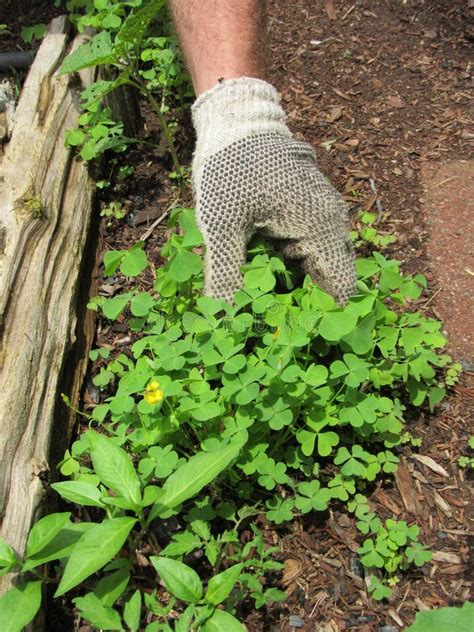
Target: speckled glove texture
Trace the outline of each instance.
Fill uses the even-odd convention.
[[[339,303],[344,304],[354,290],[355,278],[352,246],[348,237],[347,210],[342,199],[316,167],[315,155],[310,145],[294,140],[288,128],[277,91],[270,84],[257,79],[241,78],[221,82],[196,100],[192,112],[197,139],[193,163],[193,181],[196,199],[197,222],[205,238],[205,294],[231,301],[243,282],[240,268],[245,261],[247,243],[256,231],[277,241],[285,257],[301,260],[302,267],[319,285],[332,294]]]

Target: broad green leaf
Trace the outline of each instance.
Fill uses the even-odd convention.
[[[357,318],[355,315],[347,313],[343,311],[335,311],[331,312],[326,312],[323,316],[319,324],[318,333],[326,340],[333,342],[339,341],[343,337],[347,335],[353,331],[357,322]]]
[[[79,129],[74,129],[76,130],[71,130],[66,133],[66,141],[67,145],[71,146],[75,146],[79,145],[83,143],[85,139],[85,135],[83,131]]]
[[[314,451],[315,441],[318,434],[304,430],[299,430],[296,435],[297,440],[301,445],[303,454],[306,456],[311,456]]]
[[[318,434],[317,438],[317,442],[318,450],[319,455],[325,457],[331,454],[333,447],[337,446],[339,442],[339,435],[334,432],[323,432]]]
[[[195,609],[194,604],[190,604],[175,623],[175,632],[191,632],[191,623],[194,615]]]
[[[415,350],[418,346],[422,345],[424,339],[425,333],[421,328],[403,328],[401,332],[400,336],[402,344],[407,354],[409,355],[413,354]]]
[[[313,364],[308,367],[304,379],[305,382],[314,387],[320,386],[326,383],[328,378],[328,369],[323,365],[319,365]]]
[[[429,389],[428,396],[429,405],[432,412],[437,404],[441,402],[445,396],[446,392],[445,388],[434,386]]]
[[[350,333],[343,338],[344,342],[350,345],[351,349],[356,353],[361,355],[369,352],[373,348],[374,344],[373,335],[375,323],[375,316],[370,316],[363,319],[362,322],[358,323],[356,328]]]
[[[90,483],[81,481],[64,481],[66,482],[55,483],[50,486],[59,493],[61,497],[69,501],[85,506],[103,507],[103,504],[101,500],[102,495],[98,488]]]
[[[163,487],[163,493],[151,510],[148,520],[150,522],[166,510],[172,509],[195,495],[204,487],[210,483],[224,470],[228,467],[237,456],[244,444],[244,440],[234,440],[217,451],[209,452],[201,452],[193,456],[182,466],[175,471],[166,481]]]
[[[132,298],[130,305],[130,309],[133,315],[139,317],[143,316],[147,316],[154,304],[154,300],[148,292],[141,292]]]
[[[141,501],[141,492],[140,481],[129,457],[127,453],[110,439],[94,431],[88,431],[85,436],[89,443],[91,456],[96,474],[98,475],[102,483],[114,491],[117,495],[122,496],[133,504],[140,505]]]
[[[161,552],[164,556],[171,557],[178,557],[184,554],[188,554],[201,546],[201,538],[194,534],[186,531],[173,535],[173,539]]]
[[[122,629],[120,616],[116,610],[103,604],[97,596],[93,593],[89,593],[82,597],[73,598],[74,605],[79,609],[81,616],[87,620],[96,628],[103,630],[109,630],[116,631]]]
[[[137,276],[144,271],[148,264],[146,253],[142,250],[142,242],[138,242],[129,250],[125,254],[120,264],[120,270],[125,276],[132,277]]]
[[[0,576],[2,576],[10,571],[14,567],[17,565],[18,561],[16,557],[15,553],[11,546],[2,538],[0,538]]]
[[[125,622],[129,629],[133,632],[138,631],[140,627],[141,611],[141,604],[142,602],[140,590],[137,589],[127,602],[125,603],[123,613],[123,618]]]
[[[222,412],[221,406],[215,402],[211,402],[195,410],[192,414],[193,418],[199,421],[206,421],[218,417]]]
[[[175,597],[188,603],[196,603],[201,599],[203,590],[199,576],[193,569],[179,561],[163,557],[157,557],[151,556],[150,560],[162,579],[165,586],[170,593]]]
[[[104,264],[104,274],[107,276],[112,276],[116,271],[124,255],[124,251],[118,250],[110,250],[105,253],[103,258]]]
[[[32,621],[39,609],[41,604],[42,590],[42,581],[31,581],[25,583],[18,587],[14,587],[9,590],[0,597],[0,630],[3,632],[21,632],[26,625]]]
[[[75,72],[88,67],[106,64],[113,64],[116,60],[116,54],[114,51],[110,33],[104,30],[93,37],[90,41],[83,44],[66,57],[60,68],[59,76],[70,73]]]
[[[222,610],[216,609],[211,617],[207,620],[202,629],[202,632],[245,632],[246,628],[231,614]]]
[[[112,573],[103,577],[96,585],[94,591],[94,595],[99,598],[100,602],[105,606],[111,607],[116,602],[126,589],[130,579],[130,574],[128,570],[124,569],[120,569]]]
[[[280,377],[284,382],[293,383],[299,380],[301,376],[302,371],[298,365],[293,364],[288,366],[281,372]]]
[[[202,269],[202,259],[198,254],[182,250],[176,253],[169,264],[168,271],[170,277],[175,281],[180,282],[184,282],[190,279],[194,275],[198,274]]]
[[[50,541],[48,545],[34,556],[28,558],[22,568],[22,572],[26,572],[38,566],[51,561],[66,558],[71,554],[76,544],[83,535],[86,532],[94,527],[94,523],[71,523],[56,535],[54,539]]]
[[[242,354],[237,354],[228,359],[224,364],[222,369],[225,373],[234,374],[239,373],[245,366],[247,361],[246,357]]]
[[[452,607],[446,607],[438,609],[423,611],[417,613],[414,623],[406,629],[406,632],[431,632],[435,631],[444,632],[472,632],[473,628],[474,614],[474,602],[465,602],[460,608]]]
[[[365,259],[356,259],[356,268],[358,276],[364,279],[368,278],[380,272],[380,265],[372,258]]]
[[[134,49],[138,50],[148,27],[151,22],[160,10],[164,3],[164,0],[151,0],[137,10],[130,13],[122,24],[116,38],[117,44],[116,43],[117,51],[121,54],[126,53],[129,47],[133,47]]]
[[[216,606],[224,601],[229,595],[237,582],[243,568],[243,564],[236,564],[210,579],[204,599],[208,603]]]
[[[77,543],[67,563],[61,580],[55,594],[56,597],[65,593],[104,566],[121,550],[131,530],[136,522],[136,518],[120,517],[105,520],[85,533]]]
[[[57,513],[46,516],[38,521],[32,528],[28,537],[26,552],[26,557],[32,557],[45,548],[55,537],[63,529],[70,524],[71,512]]]
[[[106,29],[116,29],[121,26],[122,21],[121,17],[115,14],[111,13],[110,13],[106,15],[105,15],[102,21],[102,27]]]
[[[255,269],[252,269],[246,272],[244,276],[244,285],[251,289],[259,289],[264,292],[268,292],[272,290],[277,282],[268,263],[265,264]]]
[[[310,299],[312,307],[319,311],[319,310],[324,312],[334,308],[335,306],[335,302],[332,296],[320,288],[315,285],[312,289]]]
[[[132,296],[132,292],[130,292],[108,299],[103,302],[102,309],[103,312],[106,317],[111,320],[115,320],[124,310]]]
[[[85,88],[81,93],[82,104],[84,109],[91,107],[94,104],[101,101],[106,96],[121,86],[128,83],[130,78],[131,69],[130,67],[121,71],[117,78],[112,80],[98,79]],[[115,139],[109,136],[108,128],[105,128],[104,141],[113,143]],[[98,125],[90,129],[91,136],[93,136],[93,131],[98,132]],[[122,137],[119,137],[121,141],[126,140]],[[106,148],[105,147],[101,147],[102,151]]]

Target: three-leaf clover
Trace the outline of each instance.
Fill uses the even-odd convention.
[[[432,557],[432,552],[425,546],[418,542],[415,542],[410,546],[406,548],[405,552],[408,562],[413,563],[417,566],[420,567],[427,563],[431,561]]]
[[[275,463],[274,459],[270,458],[264,461],[258,468],[259,475],[258,481],[260,485],[268,490],[271,490],[275,488],[277,484],[284,484],[289,480],[286,471],[286,466],[283,462]]]
[[[300,483],[298,486],[298,494],[295,499],[295,507],[304,513],[307,513],[312,510],[322,511],[326,510],[330,499],[331,499],[331,492],[326,488],[321,488],[320,482],[317,480],[311,480],[313,481]]]
[[[392,589],[384,584],[375,576],[370,576],[370,581],[368,589],[372,596],[376,601],[380,601],[384,599],[389,599],[392,594]]]
[[[267,501],[266,505],[270,509],[265,513],[268,520],[277,524],[281,524],[284,522],[290,521],[293,517],[294,500],[290,498],[284,499],[275,497]]]
[[[384,564],[384,559],[377,550],[376,545],[373,540],[370,538],[365,540],[362,546],[357,550],[358,554],[362,556],[361,558],[361,562],[364,566],[369,567],[383,568]]]

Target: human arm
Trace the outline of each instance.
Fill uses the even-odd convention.
[[[316,167],[314,152],[310,146],[293,139],[277,92],[264,78],[263,50],[264,34],[264,2],[260,0],[243,0],[232,3],[226,0],[170,0],[180,40],[198,97],[192,109],[197,140],[193,163],[193,181],[196,197],[197,219],[206,243],[206,293],[230,300],[242,284],[240,268],[245,261],[247,242],[257,230],[277,242],[284,255],[301,261],[302,267],[318,283],[343,304],[353,292],[355,281],[352,247],[348,238],[346,207],[340,197]]]

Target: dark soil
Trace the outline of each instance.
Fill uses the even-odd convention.
[[[11,52],[21,50],[37,49],[38,42],[28,44],[23,41],[20,35],[22,28],[36,25],[37,24],[47,24],[55,17],[63,12],[60,8],[55,7],[53,1],[47,2],[40,0],[2,0],[0,15],[0,23],[7,25],[8,29],[6,33],[0,34],[0,52]]]
[[[378,0],[331,1],[295,0],[291,3],[268,0],[270,79],[280,88],[292,131],[316,147],[320,167],[349,201],[355,219],[357,208],[377,211],[380,230],[397,234],[389,253],[403,262],[403,270],[426,274],[430,286],[414,307],[438,318],[432,300],[442,283],[431,256],[421,176],[422,167],[436,168],[450,160],[469,159],[468,141],[472,139],[470,45],[464,36],[466,25],[465,0]],[[415,522],[421,526],[421,540],[434,550],[433,562],[402,577],[389,603],[377,604],[368,598],[364,578],[355,553],[360,542],[353,520],[339,509],[283,530],[265,529],[267,540],[280,546],[287,562],[282,580],[289,597],[284,605],[251,613],[246,620],[249,632],[297,630],[325,632],[354,631],[397,631],[412,621],[417,610],[447,605],[458,605],[470,597],[469,558],[469,507],[472,499],[466,473],[457,466],[457,457],[467,452],[467,438],[472,432],[473,366],[466,365],[467,370],[435,416],[417,412],[408,429],[423,441],[419,453],[432,459],[422,463],[408,447],[403,450],[401,467],[394,481],[378,485],[369,499],[374,510],[382,516]],[[126,220],[102,220],[104,248],[126,248],[139,239],[145,239],[150,258],[159,264],[159,248],[165,239],[165,213],[179,196],[166,175],[171,168],[162,152],[135,149],[127,153],[126,162],[136,169],[133,177],[107,190],[103,203],[120,200],[128,212]],[[98,321],[96,344],[122,351],[130,344],[130,334],[123,325]],[[183,163],[190,160],[193,134],[185,114],[178,144]],[[98,271],[98,292],[109,297],[122,289],[121,279],[103,279]],[[158,126],[152,115],[144,108],[145,133],[159,137]],[[100,394],[89,384],[85,392],[84,407],[95,405]],[[56,624],[51,617],[48,630],[65,630],[68,623]],[[447,252],[456,251],[456,237],[443,243]],[[150,233],[149,227],[162,216],[161,224]],[[466,308],[460,302],[455,305],[461,315]],[[180,204],[192,204],[190,194]],[[144,278],[144,288],[153,280]],[[453,349],[462,349],[455,339]],[[15,4],[15,15],[23,13]]]

